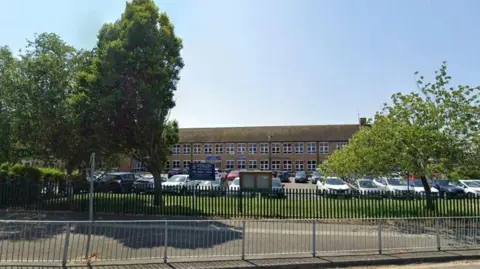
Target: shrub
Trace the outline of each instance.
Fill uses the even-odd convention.
[[[42,180],[45,182],[60,182],[66,180],[66,174],[58,169],[52,168],[38,168],[42,175]]]

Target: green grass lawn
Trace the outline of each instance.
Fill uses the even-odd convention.
[[[365,218],[398,217],[464,216],[480,216],[480,200],[458,199],[447,200],[439,199],[435,201],[436,213],[425,209],[426,200],[373,199],[350,199],[332,198],[320,196],[303,198],[278,198],[246,197],[240,199],[236,197],[216,197],[163,195],[165,207],[153,207],[153,196],[142,194],[121,194],[99,193],[95,194],[94,211],[100,213],[146,214],[197,216],[202,216],[232,218],[241,217],[264,218]],[[88,194],[77,194],[70,205],[66,198],[57,198],[43,201],[34,206],[39,210],[65,210],[86,212],[88,208]]]

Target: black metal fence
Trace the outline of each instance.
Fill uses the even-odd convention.
[[[170,216],[175,215],[199,217],[246,218],[300,218],[304,219],[333,218],[373,218],[396,217],[429,217],[436,216],[445,217],[480,216],[480,196],[469,196],[456,193],[447,193],[433,194],[431,198],[433,205],[427,209],[427,200],[424,194],[411,192],[397,193],[384,192],[326,191],[318,191],[314,189],[279,189],[267,192],[251,191],[237,191],[227,188],[210,188],[162,187],[161,200],[156,206],[152,187],[149,185],[144,188],[95,188],[94,199],[94,213],[101,213],[156,215]],[[31,184],[10,182],[0,184],[0,208],[12,211],[34,211],[43,212],[54,211],[87,212],[89,207],[88,183],[76,183],[68,186],[64,183],[53,183]]]

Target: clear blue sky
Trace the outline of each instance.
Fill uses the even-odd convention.
[[[414,0],[300,0],[157,0],[157,5],[169,14],[176,27],[177,34],[183,38],[185,66],[177,94],[177,105],[171,116],[179,121],[181,127],[249,126],[356,123],[357,113],[370,118],[394,92],[415,90],[413,72],[418,71],[430,78],[444,60],[449,62],[450,73],[456,83],[476,85],[480,77],[479,0]],[[26,38],[32,38],[34,33],[54,32],[60,35],[69,43],[80,48],[94,47],[97,32],[103,23],[115,21],[124,9],[124,0],[0,0],[0,44],[7,45],[16,50],[24,46]]]

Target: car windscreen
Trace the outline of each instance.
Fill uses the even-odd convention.
[[[304,172],[298,172],[297,171],[296,176],[306,176],[306,173]]]
[[[272,183],[272,187],[281,187],[282,185],[281,186],[281,181],[279,180],[273,180]]]
[[[469,187],[476,188],[480,188],[480,183],[474,181],[470,181],[468,182],[464,182],[466,186],[467,185]]]
[[[359,187],[364,188],[377,188],[377,186],[372,182],[374,181],[366,180],[360,180],[362,181],[358,181]]]
[[[449,186],[450,184],[448,180],[437,180],[433,182],[437,183],[439,186]]]
[[[413,182],[412,180],[412,185],[416,187],[424,187],[424,186],[421,180],[414,180]]]
[[[404,186],[407,184],[403,182],[398,179],[387,179],[388,184],[392,186]]]
[[[326,179],[326,184],[331,185],[342,185],[346,184],[340,179],[330,178],[328,179]]]
[[[166,181],[169,182],[185,182],[186,180],[186,176],[182,175],[175,175],[171,177]]]
[[[235,178],[232,182],[233,185],[238,186],[239,186],[240,179],[239,178]]]

